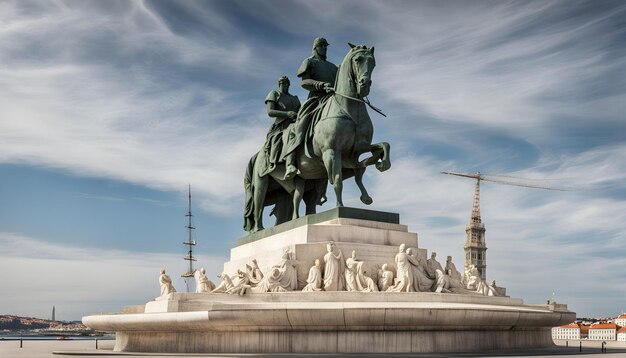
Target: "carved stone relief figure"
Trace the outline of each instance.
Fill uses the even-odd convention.
[[[415,291],[422,292],[429,292],[433,290],[434,280],[430,279],[426,273],[426,262],[416,255],[418,254],[410,248],[407,249],[407,253],[411,258],[412,256],[417,264],[411,266],[413,278],[413,286]]]
[[[456,267],[452,261],[452,256],[447,256],[446,266],[445,271],[446,277],[445,290],[456,293],[467,294],[471,292],[466,289],[461,274],[457,271]]]
[[[166,273],[165,269],[161,269],[160,272],[159,280],[160,288],[160,296],[163,296],[172,293],[176,292],[171,279]]]
[[[282,275],[280,268],[276,266],[271,268],[269,273],[264,276],[257,286],[252,288],[251,291],[256,293],[271,292],[286,292],[287,290],[281,286],[280,280]]]
[[[343,291],[345,288],[344,265],[343,256],[341,250],[336,254],[335,251],[335,244],[333,242],[327,244],[327,252],[324,257],[325,266],[323,279],[324,283],[324,291]]]
[[[452,279],[457,280],[460,282],[462,281],[462,276],[460,272],[456,269],[456,267],[452,261],[452,257],[451,256],[447,256],[445,271]]]
[[[217,276],[223,281],[215,288],[210,292],[215,293],[226,293],[226,292],[234,287],[234,285],[231,279],[227,274],[223,273]]]
[[[293,260],[291,256],[291,252],[289,250],[285,250],[282,257],[281,261],[270,269],[270,273],[268,275],[264,275],[263,277],[252,291],[253,292],[274,292],[293,291],[297,289],[297,261]]]
[[[248,274],[250,281],[250,285],[253,287],[257,285],[262,280],[264,276],[262,272],[259,267],[256,259],[253,259],[251,265],[246,265],[247,274]]]
[[[247,293],[251,289],[249,277],[247,273],[237,269],[237,283],[227,290],[226,293],[231,294],[237,294],[241,296]]]
[[[383,292],[386,291],[389,287],[393,286],[393,282],[394,276],[393,271],[389,270],[389,268],[388,264],[383,264],[383,265],[379,273],[378,286],[379,290]]]
[[[485,296],[499,296],[498,291],[493,287],[489,285],[482,279],[478,270],[474,265],[470,265],[465,269],[465,274],[466,288],[471,291],[481,294]]]
[[[345,278],[346,282],[346,291],[363,291],[363,285],[361,279],[362,272],[363,268],[363,262],[356,260],[356,252],[352,251],[351,257],[346,260]]]
[[[375,282],[372,278],[368,276],[366,271],[363,271],[361,277],[361,278],[363,282],[363,292],[379,292],[379,290],[376,283]]]
[[[211,291],[215,288],[215,284],[206,277],[206,272],[204,268],[200,268],[200,270],[196,270],[194,273],[194,277],[196,282],[196,293],[210,292]]]
[[[318,291],[322,291],[322,281],[321,264],[319,259],[316,259],[314,265],[310,268],[309,273],[307,280],[307,284],[302,290],[303,292]]]
[[[292,291],[297,289],[297,272],[296,267],[298,262],[292,259],[290,250],[285,250],[280,263],[273,266],[279,269],[280,273],[280,277],[278,279],[281,287],[288,291]]]
[[[412,266],[418,266],[419,264],[415,258],[409,255],[404,251],[406,246],[405,244],[400,244],[399,251],[395,258],[397,270],[397,277],[394,286],[387,289],[387,292],[415,292],[413,272]]]
[[[436,279],[436,270],[440,270],[442,273],[445,272],[442,266],[436,259],[437,253],[432,251],[431,258],[427,260],[426,274],[432,279]]]

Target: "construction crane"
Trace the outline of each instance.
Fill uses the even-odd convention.
[[[441,173],[451,175],[475,179],[476,183],[472,208],[469,222],[466,227],[466,242],[464,246],[465,256],[465,267],[472,265],[476,267],[482,279],[486,281],[486,256],[485,227],[480,214],[480,182],[484,181],[516,186],[540,189],[562,191],[571,191],[576,189],[550,187],[537,184],[527,183],[537,179],[528,179],[505,175],[487,174],[482,174],[478,172],[474,174],[470,173],[462,173],[442,171]]]
[[[506,175],[488,174],[482,174],[478,172],[474,174],[470,173],[462,173],[442,171],[441,173],[451,175],[470,178],[476,179],[478,184],[482,181],[492,182],[502,184],[524,187],[560,191],[574,191],[579,189],[572,188],[552,187],[529,183],[529,181],[538,181],[555,180],[553,179],[539,179],[523,178]]]

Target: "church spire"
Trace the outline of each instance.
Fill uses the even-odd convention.
[[[487,249],[485,239],[485,227],[482,221],[480,211],[480,185],[481,177],[479,172],[475,176],[477,181],[476,183],[472,208],[469,221],[466,227],[466,241],[464,246],[465,256],[465,266],[474,265],[477,269],[482,279],[486,281],[486,251]]]

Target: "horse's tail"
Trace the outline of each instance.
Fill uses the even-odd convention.
[[[244,230],[248,232],[254,227],[254,193],[253,178],[254,168],[258,153],[256,153],[249,161],[246,170],[244,178],[245,199],[244,216]]]

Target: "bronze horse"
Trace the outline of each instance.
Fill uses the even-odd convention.
[[[263,229],[262,220],[263,206],[275,204],[274,214],[280,212],[281,218],[277,217],[277,224],[286,221],[286,217],[290,212],[293,219],[299,217],[299,205],[304,197],[308,214],[314,213],[316,205],[324,195],[327,181],[333,185],[337,200],[336,205],[343,206],[342,194],[343,180],[353,175],[361,193],[361,201],[368,206],[373,202],[362,182],[363,175],[367,166],[374,165],[381,172],[390,168],[390,145],[385,142],[372,144],[373,128],[366,106],[367,102],[365,98],[369,93],[372,82],[371,75],[375,65],[374,48],[350,45],[350,49],[338,70],[334,92],[331,97],[318,109],[319,113],[313,124],[311,139],[297,150],[298,175],[293,180],[283,181],[284,166],[278,166],[275,171],[263,177],[257,176],[257,155],[264,155],[262,150],[251,159],[246,174],[246,197],[245,230],[253,232]],[[285,202],[285,193],[291,193],[291,202]],[[358,160],[363,153],[372,153],[366,159]],[[312,152],[305,156],[305,148],[308,144]]]

